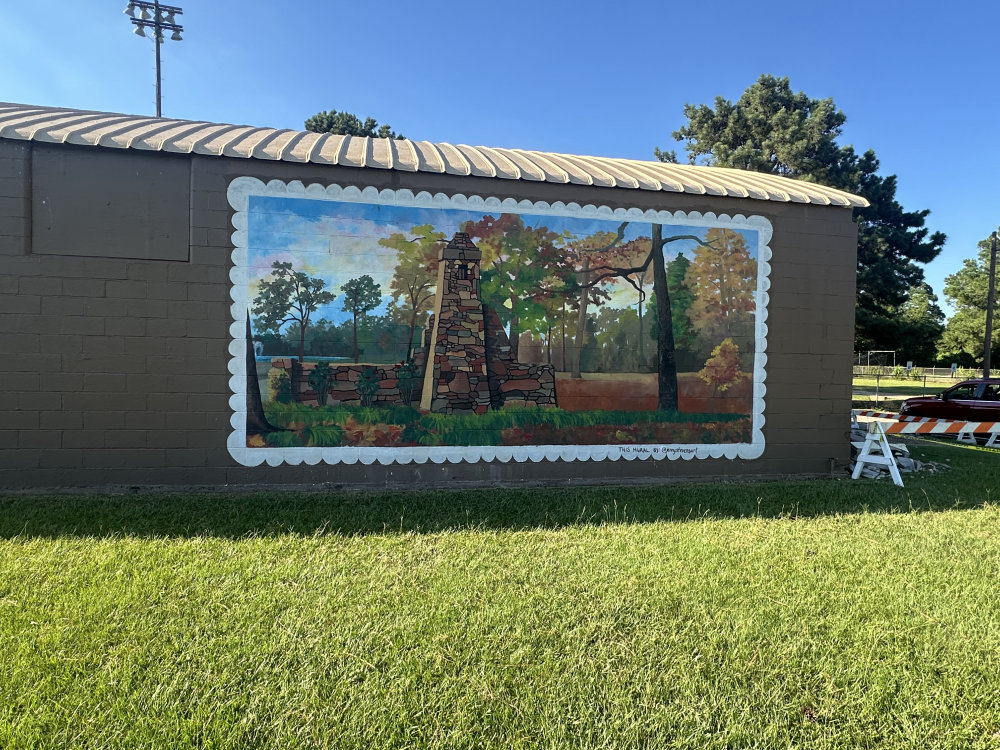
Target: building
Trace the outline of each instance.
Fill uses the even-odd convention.
[[[0,488],[300,484],[385,487],[459,482],[598,482],[700,477],[829,475],[847,466],[856,255],[853,209],[866,201],[831,188],[735,170],[465,146],[351,137],[0,103],[0,393]],[[337,300],[312,312],[344,331],[348,283],[368,277],[372,308],[355,307],[353,324],[400,319],[436,313],[423,336],[436,353],[420,376],[386,359],[329,366],[312,357],[310,376],[335,396],[296,420],[259,371],[261,287],[274,279],[279,261],[310,272]],[[709,289],[709,265],[722,257],[733,267],[738,294]],[[517,342],[530,332],[547,346],[550,362],[521,362]],[[339,388],[370,394],[368,407],[332,403]],[[686,268],[684,295],[670,296],[666,273]],[[442,274],[447,274],[454,304],[432,312],[427,299],[444,300]],[[551,349],[561,347],[562,372],[552,365]],[[326,373],[344,369],[341,386]],[[487,373],[490,361],[506,374]],[[411,324],[409,344],[421,335]]]

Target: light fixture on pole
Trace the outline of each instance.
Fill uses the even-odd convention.
[[[155,48],[156,104],[156,117],[161,117],[161,70],[160,47],[163,40],[163,34],[164,30],[172,32],[170,39],[177,42],[182,40],[181,34],[183,27],[175,22],[175,16],[184,13],[181,7],[163,5],[157,0],[150,2],[146,0],[129,0],[129,4],[123,12],[131,18],[131,22],[135,27],[134,34],[145,37],[146,28],[152,29]]]

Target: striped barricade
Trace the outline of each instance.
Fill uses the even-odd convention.
[[[917,434],[940,435],[955,435],[960,442],[975,443],[974,434],[990,434],[986,446],[996,446],[1000,432],[1000,422],[963,422],[943,420],[928,420],[910,422],[902,421],[891,424],[885,426],[885,433],[890,434]]]
[[[883,418],[889,418],[896,419],[899,415],[896,413],[885,412],[870,410],[852,410],[852,413],[856,416],[876,417]]]
[[[852,410],[852,414],[856,416],[863,416],[897,420],[901,422],[915,423],[936,422],[951,422],[955,420],[942,419],[929,417],[901,416],[897,413],[891,412],[883,412],[868,410]]]

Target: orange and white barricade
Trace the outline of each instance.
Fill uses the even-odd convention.
[[[989,438],[985,445],[991,447],[997,445],[1000,434],[1000,422],[964,422],[941,420],[927,420],[929,421],[911,422],[900,421],[886,426],[885,433],[890,434],[954,435],[959,442],[975,444],[974,434],[988,434]]]

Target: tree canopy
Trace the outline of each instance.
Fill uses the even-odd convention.
[[[836,141],[847,118],[830,99],[811,99],[802,92],[793,93],[788,78],[780,79],[763,74],[754,85],[746,90],[736,104],[717,96],[714,109],[704,105],[685,104],[684,114],[689,123],[673,133],[675,140],[684,141],[691,163],[703,158],[711,165],[731,167],[830,184],[840,158],[840,150]]]
[[[989,281],[990,249],[991,237],[978,242],[978,257],[964,260],[962,268],[945,278],[944,293],[947,300],[956,310],[945,326],[939,349],[941,358],[966,366],[977,366],[982,363],[984,352],[986,315]],[[1000,325],[994,322],[991,351],[1000,353]]]
[[[938,298],[927,283],[922,283],[910,289],[906,301],[896,311],[901,321],[900,336],[896,348],[898,362],[912,361],[916,364],[930,364],[938,359],[937,349],[944,327],[945,316],[938,304]]]
[[[512,357],[517,358],[520,332],[536,330],[546,313],[545,302],[572,287],[573,270],[571,260],[561,249],[562,237],[546,228],[527,226],[520,214],[501,214],[496,217],[488,215],[477,221],[468,221],[462,225],[461,231],[468,232],[482,253],[480,294],[483,303],[494,309],[509,330]]]
[[[261,282],[258,287],[258,293],[253,301],[252,310],[258,316],[255,327],[260,331],[268,331],[276,335],[280,334],[282,327],[288,324],[296,324],[299,332],[299,362],[304,359],[305,338],[312,314],[321,306],[331,303],[336,297],[333,293],[324,290],[326,284],[324,280],[312,277],[304,272],[294,270],[291,263],[275,261],[272,265],[271,278]]]
[[[673,133],[675,139],[684,143],[690,162],[750,170],[810,181],[849,191],[868,199],[870,207],[857,210],[858,236],[858,292],[856,312],[855,347],[861,349],[895,349],[899,339],[908,333],[907,321],[895,313],[907,300],[909,292],[923,283],[923,265],[937,257],[944,245],[945,234],[930,231],[924,226],[929,210],[905,211],[896,199],[897,177],[878,175],[879,162],[872,149],[859,156],[852,146],[840,146],[836,141],[847,118],[830,99],[813,99],[791,89],[789,79],[763,75],[734,103],[717,96],[714,106],[685,105],[686,125]],[[656,150],[656,156],[663,161],[676,161],[676,153]]]
[[[372,277],[366,274],[348,281],[340,288],[344,293],[343,310],[352,314],[353,322],[353,351],[354,361],[358,362],[359,357],[358,338],[358,319],[376,308],[381,303],[381,289],[379,284],[375,283]]]
[[[368,117],[363,121],[354,114],[331,110],[320,112],[307,119],[304,124],[305,129],[311,132],[398,139],[406,139],[403,135],[393,131],[390,125],[384,124],[380,125],[374,118]]]
[[[379,244],[397,251],[398,262],[390,286],[390,292],[393,298],[393,311],[410,326],[410,338],[406,358],[409,359],[412,353],[412,342],[417,324],[430,310],[433,305],[436,288],[440,249],[447,240],[445,233],[435,230],[433,226],[426,224],[413,227],[410,233],[412,238],[400,233],[394,233],[390,237],[380,239]]]

